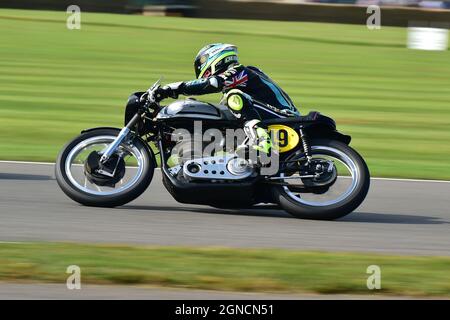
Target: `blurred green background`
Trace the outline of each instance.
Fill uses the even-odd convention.
[[[100,126],[122,126],[125,101],[130,93],[145,89],[163,74],[166,82],[193,79],[193,59],[199,48],[210,42],[229,42],[238,45],[242,64],[259,66],[288,92],[302,113],[317,110],[336,119],[340,131],[353,136],[352,145],[366,158],[373,176],[450,179],[450,53],[406,50],[407,29],[403,28],[384,27],[380,30],[369,31],[366,26],[316,23],[234,20],[218,20],[81,13],[82,30],[67,30],[66,25],[67,13],[0,9],[0,159],[11,160],[54,161],[60,148],[84,128]],[[204,98],[215,103],[220,99],[217,94]]]

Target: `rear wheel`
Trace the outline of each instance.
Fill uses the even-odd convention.
[[[318,192],[301,192],[292,185],[302,183],[306,189],[315,183],[313,181],[302,178],[295,179],[295,174],[284,180],[287,185],[281,186],[274,186],[272,190],[274,198],[284,210],[296,217],[304,219],[325,220],[332,220],[345,216],[357,208],[365,198],[368,192],[370,183],[370,175],[366,164],[362,157],[353,149],[347,145],[338,141],[324,140],[311,140],[311,154],[314,160],[333,164],[333,170],[337,170],[337,176],[331,179],[332,183],[328,186],[321,187],[320,181],[316,182],[319,184]]]
[[[102,172],[109,170],[106,175],[96,168],[101,152],[117,137],[119,129],[95,129],[80,135],[66,145],[58,156],[55,171],[57,182],[65,194],[75,201],[87,206],[110,207],[123,205],[135,199],[145,191],[152,179],[154,171],[154,160],[148,146],[138,138],[122,143],[114,155],[110,157],[111,165]]]

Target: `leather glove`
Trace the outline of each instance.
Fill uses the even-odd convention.
[[[167,86],[161,87],[159,87],[155,92],[155,98],[158,102],[162,100],[170,97],[175,99],[179,96],[178,95],[171,87],[166,85]]]

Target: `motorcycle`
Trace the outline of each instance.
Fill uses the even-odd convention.
[[[224,133],[242,128],[242,124],[224,103],[212,104],[191,99],[179,100],[163,107],[155,94],[160,85],[160,80],[144,92],[136,92],[129,97],[125,111],[125,126],[121,129],[110,127],[101,127],[83,130],[81,134],[64,146],[57,158],[55,171],[57,182],[64,193],[75,201],[86,206],[105,207],[121,206],[139,197],[149,186],[159,159],[163,184],[176,201],[183,203],[207,205],[219,208],[246,208],[261,204],[275,204],[293,216],[304,219],[329,220],[340,218],[355,210],[365,200],[370,184],[370,174],[364,159],[349,145],[351,137],[337,131],[335,121],[317,112],[311,112],[305,116],[289,116],[264,120],[258,123],[272,134],[272,156],[270,165],[248,159],[236,151],[235,145],[221,152],[209,153],[201,152],[205,145],[204,134],[211,129]],[[244,93],[235,90],[227,102],[252,99]],[[243,139],[239,145],[246,144],[253,139],[251,132],[245,131]],[[191,135],[191,139],[179,138],[180,130]],[[224,148],[223,137],[213,144]],[[197,123],[201,123],[201,133],[195,133]],[[272,163],[277,164],[274,170]]]

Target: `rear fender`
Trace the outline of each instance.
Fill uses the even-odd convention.
[[[315,138],[328,139],[340,141],[348,145],[351,140],[351,136],[343,134],[337,131],[336,122],[331,118],[318,113],[315,115],[311,113],[306,117],[310,116],[314,116],[314,117],[314,121],[309,121],[302,123],[297,123],[295,126],[296,128],[303,127],[306,135],[310,138]]]
[[[335,121],[331,118],[323,115],[317,112],[312,112],[305,116],[295,118],[275,119],[264,120],[260,122],[264,125],[274,125],[278,124],[288,126],[296,130],[302,127],[306,135],[310,138],[315,138],[330,139],[340,141],[348,145],[352,139],[349,135],[345,135],[337,131],[336,125]]]
[[[351,136],[343,134],[337,131],[335,126],[331,126],[319,123],[313,124],[305,126],[304,131],[309,139],[323,139],[336,140],[344,143],[349,145],[351,140]]]

